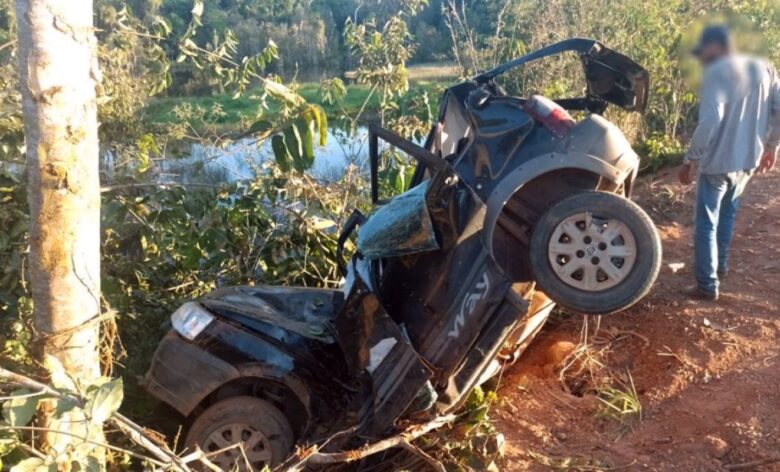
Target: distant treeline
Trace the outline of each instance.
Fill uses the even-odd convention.
[[[259,52],[272,40],[279,46],[279,58],[267,70],[287,80],[295,78],[301,81],[312,81],[342,73],[353,66],[352,59],[344,44],[343,29],[348,18],[362,23],[366,18],[374,18],[380,23],[399,10],[400,0],[209,0],[204,2],[203,25],[198,32],[197,39],[199,44],[207,42],[215,35],[222,35],[230,29],[238,39],[238,56],[250,56]],[[442,0],[431,0],[422,12],[409,20],[410,31],[418,44],[411,63],[427,62],[448,59],[451,46],[450,38],[443,15]],[[192,0],[132,0],[126,3],[134,14],[140,17],[160,16],[169,21],[173,29],[172,38],[178,37],[187,27],[191,18]],[[174,68],[175,78],[173,92],[187,94],[206,93],[197,89],[204,84],[197,80],[187,81],[185,76],[197,74],[185,67]]]

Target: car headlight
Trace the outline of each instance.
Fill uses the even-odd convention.
[[[171,317],[171,321],[174,329],[185,338],[189,340],[193,340],[214,320],[214,316],[196,302],[189,302],[184,304],[173,313]]]

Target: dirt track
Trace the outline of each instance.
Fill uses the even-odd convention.
[[[553,320],[521,360],[504,375],[499,392],[501,402],[490,414],[507,439],[507,450],[502,470],[551,470],[551,464],[576,466],[557,470],[615,470],[704,471],[739,470],[780,471],[780,463],[730,470],[728,466],[776,457],[780,462],[780,235],[780,171],[771,175],[753,180],[743,201],[732,249],[731,270],[718,303],[690,301],[679,293],[680,289],[692,283],[691,202],[693,192],[673,183],[674,172],[668,171],[651,184],[646,181],[637,198],[657,223],[664,245],[664,260],[660,278],[650,296],[628,311],[602,319],[597,336],[605,367],[598,375],[611,372],[619,376],[630,370],[641,400],[644,415],[631,431],[621,435],[616,421],[598,416],[599,404],[587,383],[580,397],[566,392],[559,379],[560,361],[570,345],[579,342],[583,323],[580,317]],[[669,266],[684,262],[685,267],[676,272]],[[590,319],[591,333],[596,320]]]

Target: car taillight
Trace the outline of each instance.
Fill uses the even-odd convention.
[[[524,111],[547,128],[558,138],[563,138],[576,123],[569,113],[562,107],[553,101],[545,97],[538,95],[529,97],[523,106]]]

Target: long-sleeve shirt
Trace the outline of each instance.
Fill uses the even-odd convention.
[[[763,59],[734,54],[722,58],[707,66],[704,72],[700,93],[699,122],[691,140],[686,159],[699,161],[700,172],[705,175],[724,174],[737,171],[749,171],[756,168],[765,149],[776,149],[780,141],[780,81],[774,67]]]

